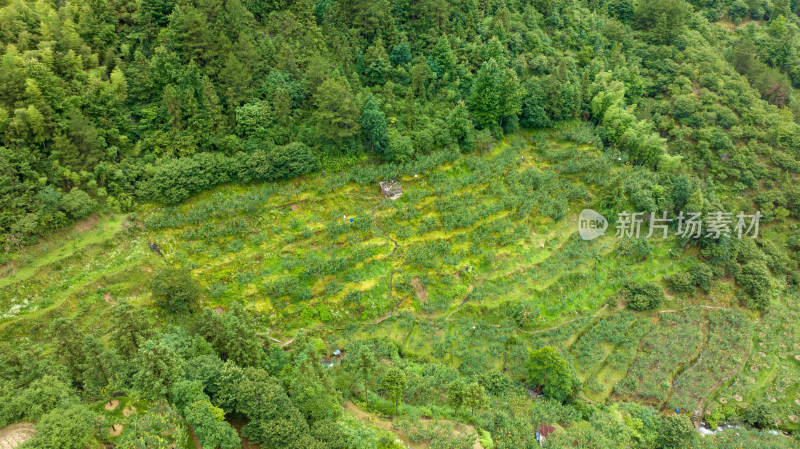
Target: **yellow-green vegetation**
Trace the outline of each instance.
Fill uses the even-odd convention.
[[[686,413],[705,409],[710,423],[732,419],[751,398],[774,395],[784,430],[797,427],[791,417],[800,416],[800,393],[790,335],[781,330],[791,308],[780,306],[755,328],[758,317],[738,309],[729,285],[722,281],[694,297],[672,287],[675,274],[689,272],[690,284],[704,286],[695,251],[677,246],[672,239],[642,241],[607,236],[588,242],[578,238],[576,216],[583,207],[598,207],[599,190],[609,185],[599,171],[634,177],[637,171],[588,145],[562,140],[557,133],[539,133],[510,136],[487,153],[465,155],[438,153],[414,165],[388,170],[365,167],[284,182],[221,186],[178,206],[150,205],[137,214],[93,217],[68,233],[76,243],[67,249],[49,250],[47,241],[16,260],[2,281],[4,315],[0,331],[16,340],[29,332],[40,333],[42,319],[63,316],[81,317],[81,325],[103,333],[115,331],[114,311],[122,301],[149,308],[161,304],[149,284],[169,266],[187,269],[195,290],[190,301],[168,310],[204,307],[227,311],[235,301],[260,312],[272,344],[296,346],[295,338],[311,332],[323,353],[349,346],[351,341],[373,341],[377,348],[396,348],[407,358],[440,364],[482,380],[492,397],[514,391],[516,387],[485,375],[502,372],[519,382],[528,378],[526,363],[530,351],[550,345],[568,362],[576,383],[575,396],[598,403],[626,400]],[[137,402],[136,416],[120,416],[130,400],[123,396],[117,409],[107,411],[108,397],[95,407],[108,428],[107,442],[135,440],[124,429],[138,424],[170,435],[171,441],[190,445],[194,436],[177,409],[165,403],[149,414],[150,402]],[[371,397],[368,409],[379,414],[445,418],[453,415],[430,405],[435,389],[447,393],[449,383],[441,383],[425,394],[417,383],[399,406],[380,396]],[[625,311],[627,286],[649,283],[669,293],[657,310]],[[437,426],[407,425],[400,434],[421,444],[466,444],[464,438]],[[391,175],[402,183],[403,195],[397,202],[384,198],[376,181]],[[484,443],[514,445],[515,436],[477,434]],[[163,295],[179,284],[169,281],[157,290]],[[536,413],[520,402],[520,413]],[[780,351],[764,347],[776,343]]]

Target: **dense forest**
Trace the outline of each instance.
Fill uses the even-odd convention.
[[[365,158],[402,163],[440,148],[453,147],[472,152],[519,128],[540,128],[573,118],[594,122],[604,145],[619,148],[630,162],[657,170],[658,183],[669,189],[681,165],[690,171],[689,194],[698,189],[713,203],[712,186],[752,196],[769,216],[795,214],[798,192],[782,185],[798,171],[798,105],[792,89],[800,84],[800,39],[794,1],[593,1],[352,2],[321,0],[314,2],[184,2],[147,0],[140,2],[71,1],[64,3],[13,1],[2,6],[2,62],[0,66],[1,209],[0,228],[6,254],[93,211],[129,211],[142,201],[177,203],[216,184],[289,178],[321,168],[332,169]],[[636,202],[665,201],[651,195]]]
[[[538,434],[547,433],[546,448],[788,448],[800,446],[800,320],[800,227],[800,16],[798,0],[0,0],[0,448],[6,426],[22,422],[33,436],[20,448],[353,448],[510,449],[539,447]],[[619,212],[760,212],[762,235],[757,238],[671,236],[668,242],[622,238],[613,248],[582,242],[566,224],[578,205],[594,207],[615,225]],[[367,185],[400,177],[409,189],[397,203],[366,196]],[[700,437],[700,423],[714,431],[722,423],[737,429]],[[96,236],[72,233],[100,221]],[[598,274],[601,260],[613,274]]]

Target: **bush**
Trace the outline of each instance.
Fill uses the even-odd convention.
[[[413,142],[409,136],[404,136],[394,129],[389,129],[389,138],[386,158],[390,161],[399,162],[404,162],[409,160],[413,157],[414,151]]]
[[[191,156],[168,161],[155,167],[152,177],[144,185],[141,193],[146,198],[167,204],[178,204],[191,196],[214,186],[231,181],[231,173],[234,167],[234,161],[222,154],[216,153],[198,153]]]
[[[775,426],[777,416],[772,406],[764,401],[763,400],[751,404],[745,409],[743,417],[745,422],[747,424],[760,429],[767,429],[774,428]]]
[[[479,428],[478,433],[478,437],[480,445],[485,449],[494,449],[495,446],[491,435],[488,431]]]
[[[65,409],[56,409],[44,416],[36,425],[36,437],[25,446],[32,449],[49,449],[53,448],[66,449],[82,449],[87,448],[94,435],[96,415],[84,405],[77,404]]]
[[[8,396],[2,394],[0,389],[0,398],[4,403],[0,408],[0,427],[19,420],[26,419],[37,421],[52,410],[76,399],[74,392],[70,387],[60,379],[51,375],[46,375],[34,381],[22,392],[13,392]]]
[[[183,419],[167,402],[156,402],[144,414],[140,413],[126,427],[136,428],[136,432],[124,431],[115,442],[114,447],[118,449],[139,449],[143,448],[154,449],[166,449],[187,447],[187,433]]]
[[[318,165],[318,160],[310,148],[301,142],[291,142],[293,143],[266,151],[258,150],[252,153],[247,159],[247,176],[239,180],[248,181],[253,180],[266,181],[287,179],[314,171]]]
[[[661,428],[658,439],[657,446],[662,449],[679,449],[691,447],[696,437],[696,432],[691,422],[687,416],[683,415],[672,415],[663,419]]]
[[[228,449],[239,447],[241,442],[235,430],[224,420],[225,412],[221,409],[212,405],[208,396],[204,393],[202,384],[198,381],[184,381],[175,384],[172,390],[172,398],[178,408],[183,410],[187,422],[191,424],[200,442],[202,447],[210,447]]]
[[[755,310],[761,311],[765,310],[769,303],[770,294],[772,285],[770,273],[765,263],[759,260],[754,260],[744,265],[740,273],[736,277],[736,281],[744,290],[747,306]]]
[[[689,270],[689,274],[693,283],[694,284],[702,289],[706,292],[710,291],[714,274],[712,268],[708,265],[702,262],[701,264],[694,266]]]
[[[562,358],[554,348],[546,346],[536,351],[530,353],[529,357],[526,363],[527,375],[527,380],[529,384],[535,387],[541,387],[543,392],[546,396],[557,400],[563,402],[572,394],[576,379],[573,379],[573,374],[568,362]]]
[[[62,209],[73,219],[80,219],[84,218],[90,214],[96,205],[95,201],[91,199],[87,193],[77,188],[74,188],[60,199]]]
[[[669,287],[674,291],[680,293],[686,293],[694,291],[694,284],[690,275],[683,272],[679,272],[670,277],[668,280]]]
[[[290,178],[311,172],[318,168],[318,159],[309,147],[300,142],[293,142],[286,145],[266,150],[258,149],[249,154],[241,153],[231,156],[218,153],[198,153],[191,156],[168,161],[156,166],[150,179],[144,183],[140,193],[144,198],[167,204],[177,204],[198,193],[218,185],[230,182],[271,181]]]
[[[639,284],[633,281],[630,281],[623,286],[621,293],[624,299],[628,300],[628,308],[639,311],[656,309],[663,303],[665,296],[663,289],[657,284],[653,282],[648,282],[643,284]]]
[[[152,280],[150,285],[153,297],[157,299],[159,306],[173,313],[188,311],[195,303],[199,293],[199,291],[192,278],[189,269],[168,267],[160,270]]]

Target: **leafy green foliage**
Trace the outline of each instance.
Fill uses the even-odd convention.
[[[121,391],[160,397],[185,380],[200,382],[180,408],[207,445],[236,445],[224,413],[247,420],[244,432],[266,447],[393,447],[394,438],[342,411],[343,400],[361,397],[384,414],[468,421],[490,430],[496,448],[532,447],[537,423],[563,423],[550,444],[571,447],[656,447],[657,414],[613,401],[620,398],[690,410],[711,390],[750,357],[731,382],[720,387],[728,398],[741,393],[749,405],[769,391],[785,430],[792,430],[796,381],[793,292],[800,244],[786,236],[800,217],[798,104],[792,91],[800,84],[797,6],[785,0],[709,2],[658,1],[410,2],[183,2],[152,0],[122,4],[67,0],[63,2],[9,2],[0,11],[0,326],[0,421],[38,420],[78,403]],[[609,217],[623,211],[763,211],[761,238],[632,240],[613,245],[579,241],[567,224],[577,205],[597,208]],[[181,314],[150,316],[145,268],[155,266],[144,240],[169,242],[171,265],[201,268],[195,274],[224,314],[205,311],[189,327]],[[551,346],[585,383],[585,392],[606,407],[528,399],[520,382],[530,350]],[[112,443],[119,447],[182,447],[187,443],[181,417],[152,403]],[[288,341],[299,327],[345,347],[369,333],[372,357],[349,350],[345,365],[364,355],[354,369],[321,366],[323,345],[296,338],[286,353],[269,339]],[[681,294],[670,300],[671,312],[634,314],[599,308],[619,288],[635,311],[661,307],[664,295],[648,281],[664,279]],[[434,447],[468,447],[474,440],[437,425],[406,433]],[[722,434],[695,444],[762,447],[793,444],[738,428],[741,439]],[[170,304],[184,278],[166,278],[154,296],[170,309],[184,309],[197,295]],[[376,181],[402,178],[405,197],[393,203],[378,200]],[[26,246],[42,236],[89,217],[68,240]],[[388,370],[384,357],[406,376],[400,393],[378,382]],[[730,298],[761,312],[765,331],[751,335],[751,319]],[[726,309],[685,309],[687,301]],[[502,138],[521,126],[541,129]],[[449,392],[456,412],[441,406]],[[93,216],[97,211],[137,216]],[[467,401],[474,417],[459,413]],[[299,181],[275,182],[315,172]],[[368,326],[355,321],[386,319]]]
[[[199,291],[192,278],[190,270],[183,268],[167,267],[158,271],[152,280],[150,287],[153,297],[157,299],[159,305],[166,310],[173,313],[186,312],[192,309],[196,303]]]
[[[265,359],[264,346],[261,338],[258,334],[258,328],[256,318],[240,303],[234,301],[227,313],[220,315],[208,308],[204,309],[201,315],[197,320],[197,332],[209,342],[223,359],[231,361],[242,367],[257,366]]]
[[[688,417],[684,415],[670,415],[662,420],[661,427],[657,442],[658,448],[669,449],[674,449],[686,447],[690,447],[697,438],[697,434]]]
[[[183,414],[189,424],[191,424],[200,442],[201,446],[225,449],[240,447],[241,441],[236,431],[224,420],[225,414],[223,410],[212,405],[210,399],[203,391],[203,386],[198,382],[182,381],[176,383],[172,388],[172,395],[174,402],[178,408],[183,410]]]
[[[474,415],[475,409],[485,407],[487,402],[487,397],[484,388],[476,382],[472,382],[465,388],[463,401],[464,405],[471,410],[471,414]]]
[[[501,125],[502,119],[518,114],[521,108],[519,82],[516,74],[510,69],[502,69],[494,58],[485,62],[477,74],[475,82],[472,87],[469,104],[471,112],[480,126],[492,129]]]
[[[774,409],[772,405],[762,400],[748,405],[744,412],[744,421],[751,426],[761,429],[770,429],[775,427],[777,417]]]
[[[407,382],[405,374],[401,369],[392,367],[383,376],[382,381],[382,385],[393,402],[395,406],[395,414],[397,410],[404,391],[407,386]]]
[[[36,437],[28,443],[27,447],[39,449],[59,448],[70,449],[85,449],[94,439],[96,415],[84,405],[76,404],[63,409],[56,409],[41,417],[36,426]]]
[[[181,447],[187,443],[187,430],[181,417],[170,405],[164,402],[157,402],[144,413],[135,416],[132,426],[135,432],[125,428],[114,446],[124,449],[167,449],[173,445]]]
[[[642,284],[631,281],[626,283],[621,290],[621,294],[627,301],[627,307],[633,310],[641,311],[654,309],[659,307],[663,302],[665,298],[665,294],[661,286],[653,282],[644,283]]]
[[[448,404],[452,406],[457,412],[464,405],[465,401],[465,397],[467,388],[467,384],[461,379],[457,379],[448,384],[447,393],[447,398]]]
[[[756,310],[763,311],[769,304],[772,287],[772,279],[766,264],[760,261],[751,261],[743,266],[740,273],[736,277],[737,283],[741,285],[745,293],[747,306]]]
[[[370,347],[364,344],[360,344],[356,349],[350,358],[348,358],[348,364],[357,374],[361,379],[363,385],[363,389],[365,402],[369,405],[368,384],[370,380],[371,376],[377,365],[377,362],[374,354]]]
[[[167,395],[174,383],[178,382],[184,373],[183,362],[173,349],[160,342],[149,340],[140,345],[134,361],[137,371],[133,374],[133,386],[145,395],[154,398],[162,398]]]
[[[361,122],[361,131],[364,136],[365,142],[365,146],[371,151],[380,155],[384,155],[387,147],[387,127],[385,118],[385,114],[381,111],[376,99],[371,95],[367,100],[362,111]]]
[[[562,358],[554,348],[545,346],[530,354],[526,363],[527,373],[527,381],[530,385],[542,388],[542,392],[548,397],[561,401],[565,400],[572,394],[574,383],[573,374],[568,362]]]

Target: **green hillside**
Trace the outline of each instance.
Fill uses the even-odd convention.
[[[548,432],[545,448],[792,448],[800,444],[800,271],[800,103],[793,95],[800,82],[800,4],[784,0],[703,2],[675,0],[304,1],[292,2],[154,0],[37,2],[0,0],[0,438],[0,448],[320,448],[508,449],[539,447],[537,432]],[[586,241],[579,231],[579,213],[593,209],[609,221],[604,236]],[[736,230],[738,213],[759,215],[758,235]],[[730,212],[727,232],[715,233],[708,225],[719,212]],[[403,190],[400,199],[387,199],[379,184],[394,179]],[[685,231],[687,213],[705,220],[697,238]],[[643,217],[640,234],[625,236],[626,217]],[[672,220],[665,234],[651,224],[650,213]]]

